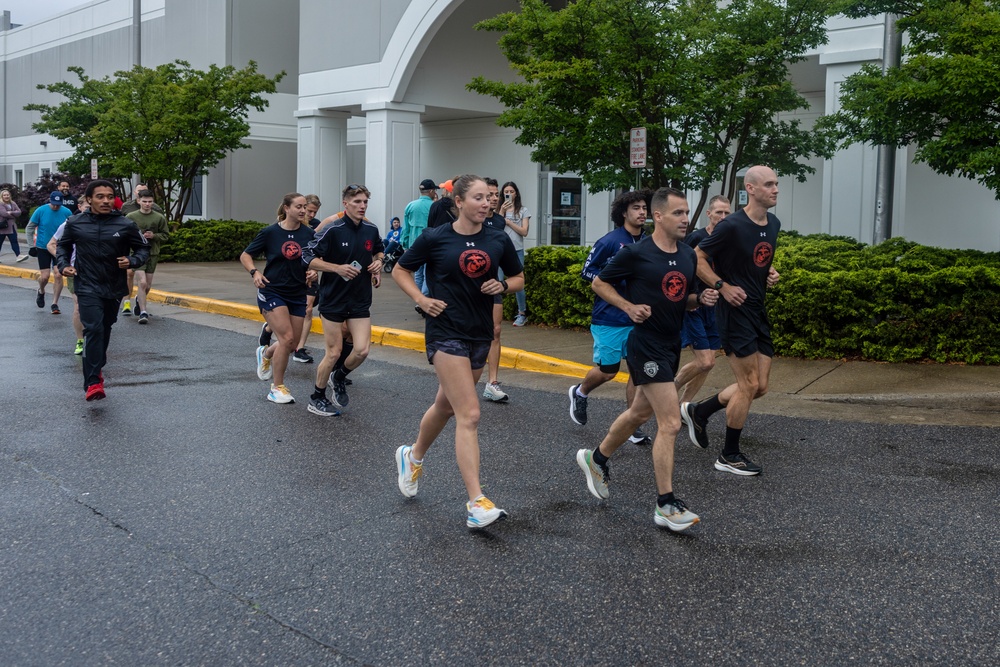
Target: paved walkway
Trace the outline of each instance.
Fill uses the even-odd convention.
[[[754,404],[754,411],[820,418],[897,423],[923,423],[1000,426],[1000,371],[995,367],[928,364],[896,364],[835,360],[809,360],[777,358],[773,365],[769,396]],[[168,263],[157,266],[153,299],[196,310],[260,321],[252,283],[238,262],[224,263]],[[586,330],[575,331],[531,325],[517,329],[508,322],[503,323],[504,367],[580,378],[591,364],[591,337]],[[388,275],[376,292],[372,312],[376,343],[395,347],[422,349],[423,320],[414,312],[412,303]],[[16,265],[8,246],[0,256],[0,277],[8,277],[5,283],[31,288],[33,259]],[[725,360],[720,358],[702,393],[707,394],[733,381]],[[682,357],[681,364],[691,359],[687,350]],[[311,343],[313,347],[322,347],[318,338]],[[314,331],[319,333],[319,320],[314,321]]]

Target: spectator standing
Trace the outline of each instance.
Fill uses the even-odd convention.
[[[401,236],[401,242],[404,249],[408,249],[428,226],[428,218],[430,209],[433,203],[437,198],[437,185],[432,179],[423,179],[419,185],[419,197],[408,204],[404,210],[403,230]],[[421,266],[414,275],[417,285],[422,291],[425,283],[425,269]]]
[[[506,220],[506,231],[512,242],[523,267],[524,259],[524,239],[529,231],[531,214],[529,210],[522,205],[521,195],[517,186],[514,182],[508,181],[501,189],[503,200],[499,212]],[[523,288],[515,293],[518,311],[513,323],[515,327],[523,327],[527,323],[526,314],[526,297]]]
[[[21,211],[18,206],[13,200],[8,190],[2,190],[0,193],[0,251],[2,248],[4,239],[9,239],[12,250],[15,255],[15,261],[20,262],[27,258],[27,254],[21,255],[17,232],[17,220],[21,213]]]

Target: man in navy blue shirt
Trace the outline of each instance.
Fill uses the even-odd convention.
[[[595,295],[591,321],[591,331],[594,342],[593,360],[595,365],[588,372],[582,383],[570,387],[569,391],[571,420],[583,426],[587,423],[587,403],[590,392],[617,376],[624,353],[624,345],[634,325],[625,313],[606,302],[599,295]],[[645,235],[642,227],[646,223],[648,191],[627,191],[618,196],[612,204],[611,217],[616,228],[602,237],[594,244],[582,269],[582,277],[590,283],[621,249],[639,242]],[[647,444],[651,441],[639,428],[629,439],[636,444]],[[627,404],[631,405],[636,390],[630,381],[626,387]],[[623,283],[616,287],[622,295]]]

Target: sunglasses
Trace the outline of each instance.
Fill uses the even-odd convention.
[[[355,184],[351,184],[345,187],[345,197],[349,194],[355,194],[359,192],[363,192],[370,196],[370,191],[363,185]]]

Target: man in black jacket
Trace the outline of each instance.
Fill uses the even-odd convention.
[[[135,223],[114,210],[115,191],[112,184],[105,180],[94,180],[89,183],[84,196],[89,202],[91,210],[73,217],[68,221],[57,247],[57,266],[62,275],[75,277],[75,290],[84,332],[83,370],[86,401],[99,400],[105,397],[102,369],[105,364],[111,329],[117,318],[118,304],[127,293],[127,270],[144,264],[149,258],[149,246]]]

